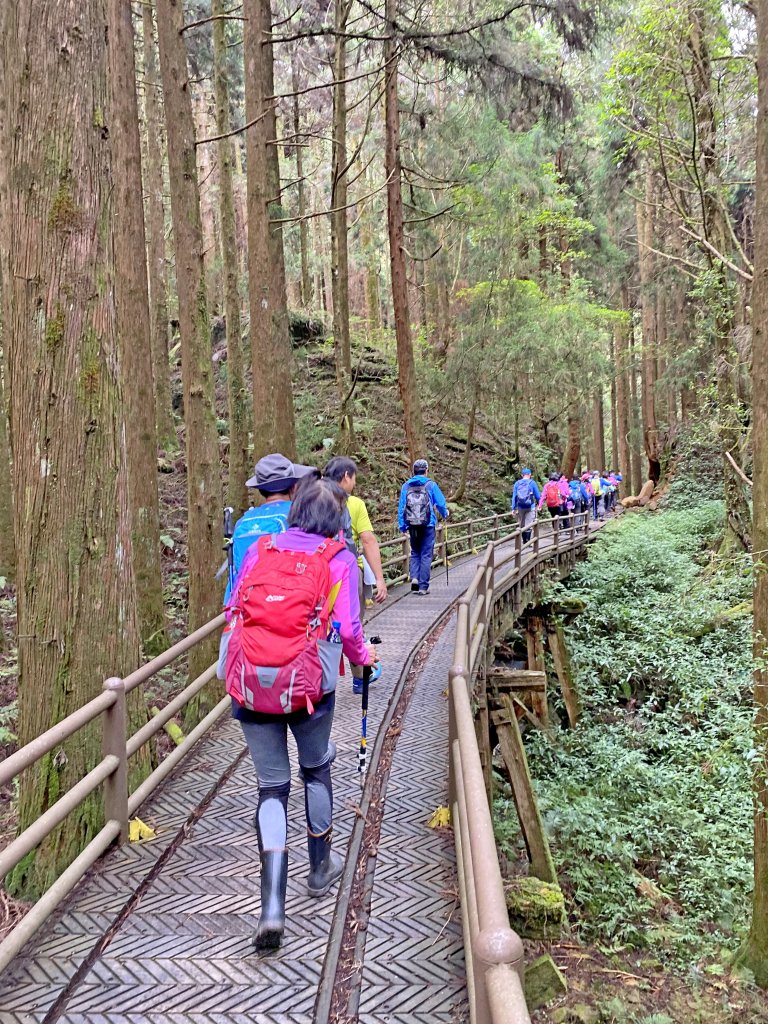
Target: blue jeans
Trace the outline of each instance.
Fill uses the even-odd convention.
[[[410,526],[409,531],[411,552],[410,561],[410,578],[418,581],[419,589],[423,591],[427,590],[429,586],[431,573],[431,564],[433,557],[435,541],[435,526]]]

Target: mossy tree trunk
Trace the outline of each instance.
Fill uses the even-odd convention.
[[[346,139],[347,131],[346,71],[346,26],[352,4],[351,0],[335,0],[335,29],[333,109],[331,206],[331,263],[333,298],[333,325],[337,388],[339,397],[337,449],[341,452],[350,452],[354,446],[354,432],[351,389],[352,371],[350,340],[348,235],[347,216],[348,189],[347,184],[348,164]]]
[[[239,287],[238,256],[233,179],[233,139],[229,137],[218,139],[219,195],[221,230],[221,250],[223,273],[227,347],[227,375],[229,422],[229,477],[228,500],[237,515],[248,507],[248,495],[245,483],[249,476],[249,417],[248,398],[245,381]],[[216,135],[225,136],[231,131],[229,79],[227,62],[226,23],[222,16],[228,8],[224,0],[213,0],[214,83],[216,106]]]
[[[403,408],[405,432],[411,462],[426,455],[426,441],[420,397],[417,383],[410,317],[404,235],[404,224],[401,182],[400,121],[398,90],[398,43],[396,39],[396,0],[386,0],[385,12],[387,31],[383,49],[385,72],[385,170],[387,183],[389,244],[392,291],[397,349],[399,387]]]
[[[221,608],[221,594],[213,579],[221,553],[221,496],[220,465],[214,403],[214,391],[196,159],[194,125],[184,38],[182,0],[157,0],[158,37],[168,146],[172,221],[175,241],[187,461],[189,608],[188,625],[192,631],[216,615]],[[192,649],[189,659],[190,677],[196,677],[216,659],[216,637]],[[214,706],[221,692],[214,681],[188,709],[187,722],[202,716]]]
[[[641,288],[642,322],[642,416],[644,448],[648,464],[648,478],[657,483],[661,474],[655,404],[656,326],[656,305],[653,276],[654,272],[654,263],[652,251],[654,238],[653,215],[655,196],[652,170],[648,164],[644,172],[645,186],[645,198],[637,201],[636,209],[639,272]]]
[[[629,354],[629,322],[618,322],[614,329],[615,376],[616,384],[616,426],[617,434],[614,445],[614,467],[624,476],[620,491],[621,497],[632,493],[631,466],[629,444],[629,426],[630,420],[628,366]],[[625,282],[622,286],[622,307],[628,309],[628,289]]]
[[[168,333],[169,329],[168,294],[165,247],[165,213],[163,171],[162,94],[158,68],[153,12],[153,7],[147,3],[142,6],[144,73],[144,106],[146,138],[145,185],[147,197],[147,256],[150,305],[152,357],[157,441],[165,449],[175,451],[178,445],[173,415],[170,379]]]
[[[561,472],[570,478],[578,465],[581,453],[581,428],[580,419],[577,415],[569,414],[567,420],[567,438],[566,445],[561,465]]]
[[[145,654],[152,658],[168,646],[165,623],[160,555],[160,533],[157,479],[157,451],[149,305],[142,193],[141,151],[134,55],[134,37],[131,7],[122,0],[108,0],[110,83],[110,111],[105,129],[110,132],[113,148],[113,173],[114,189],[113,220],[116,263],[115,292],[123,397],[125,408],[127,462],[131,508],[134,571],[136,582],[140,634]]]
[[[768,548],[768,5],[762,2],[757,5],[757,56],[758,90],[754,264],[754,276],[752,298],[753,496],[754,608],[753,624],[755,731],[754,746],[759,755],[754,764],[754,885],[751,927],[743,952],[744,959],[761,987],[768,988],[768,559],[766,555]]]
[[[294,45],[291,49],[291,72],[292,108],[293,142],[295,147],[299,229],[301,278],[301,304],[306,309],[311,308],[313,301],[313,293],[309,259],[309,228],[307,217],[306,183],[304,176],[303,149],[301,131],[300,100],[299,94],[298,48]]]
[[[279,181],[275,181],[277,147],[268,143],[275,138],[276,121],[270,95],[272,49],[263,42],[271,27],[271,15],[265,8],[264,0],[244,0],[245,100],[246,123],[255,122],[246,133],[248,233],[248,264],[250,315],[250,334],[253,368],[253,413],[254,455],[256,460],[270,452],[279,451],[291,458],[295,452],[295,432],[291,378],[292,356],[285,312],[284,267],[282,271],[283,293],[280,288],[282,257],[282,231],[271,236],[270,213],[280,200]]]
[[[8,387],[7,362],[2,322],[2,263],[0,260],[0,346],[2,346],[2,357],[0,361],[2,376],[0,383],[0,574],[8,580],[14,580],[16,571],[16,557],[14,537],[14,509],[12,479],[12,455],[8,427]],[[0,630],[0,649],[4,649],[2,634]]]
[[[106,7],[102,0],[29,0],[24,4],[3,4],[0,32],[3,116],[0,120],[0,229],[11,439],[14,456],[15,536],[18,562],[19,742],[26,743],[98,694],[106,677],[127,672],[138,663],[139,649],[126,450],[115,302],[113,139],[107,120],[108,59]],[[101,729],[96,722],[20,777],[19,826],[25,828],[101,759]],[[102,825],[101,799],[97,793],[74,811],[39,849],[18,866],[9,884],[12,892],[34,899],[71,861]],[[147,717],[141,693],[130,700],[130,725],[134,728]],[[130,762],[134,779],[145,771],[148,759],[142,755]]]

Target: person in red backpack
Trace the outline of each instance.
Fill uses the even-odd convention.
[[[541,496],[538,507],[540,511],[545,504],[552,518],[566,516],[568,512],[561,490],[559,474],[553,473],[544,487]],[[564,524],[564,520],[561,520],[559,524],[560,529]]]
[[[326,481],[307,481],[299,490],[288,515],[288,531],[259,540],[247,553],[234,586],[230,604],[233,621],[227,653],[226,684],[232,699],[233,717],[240,721],[257,774],[259,794],[255,821],[261,864],[261,913],[253,943],[259,952],[279,948],[285,929],[285,900],[288,868],[287,811],[291,780],[287,735],[289,728],[295,739],[304,786],[309,861],[308,894],[317,898],[327,893],[343,871],[343,858],[331,849],[333,806],[329,745],[341,651],[354,664],[373,664],[377,659],[374,649],[365,645],[360,617],[356,558],[337,538],[342,526],[343,491]],[[313,692],[319,652],[322,665],[320,693]],[[302,610],[301,603],[309,593],[309,604]]]

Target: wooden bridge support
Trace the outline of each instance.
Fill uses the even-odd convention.
[[[557,879],[549,846],[536,801],[524,747],[512,698],[507,694],[500,694],[503,711],[492,713],[503,759],[507,770],[530,863],[530,874],[545,882],[556,883]]]
[[[573,679],[570,657],[565,642],[563,623],[557,619],[550,619],[547,624],[547,641],[563,696],[570,726],[575,729],[581,714],[581,708],[579,695]]]
[[[528,615],[526,624],[525,633],[527,648],[527,662],[529,670],[545,674],[544,641],[544,621],[539,615]],[[545,682],[544,693],[532,691],[531,698],[533,712],[545,727],[549,721],[548,703]]]

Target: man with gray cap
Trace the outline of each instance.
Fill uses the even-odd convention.
[[[446,500],[436,482],[428,477],[428,464],[426,459],[417,459],[413,465],[413,476],[406,481],[401,490],[398,511],[398,523],[400,531],[409,533],[411,553],[410,560],[411,591],[423,595],[429,594],[430,579],[438,512],[444,520],[449,516]]]
[[[233,531],[232,544],[234,576],[238,573],[248,549],[262,536],[286,531],[288,515],[292,498],[300,480],[309,475],[321,476],[319,470],[313,467],[293,463],[282,454],[274,453],[265,456],[256,464],[253,475],[246,483],[247,487],[257,489],[264,500],[259,506],[249,508],[237,522]],[[229,596],[229,586],[225,598],[225,604]]]

